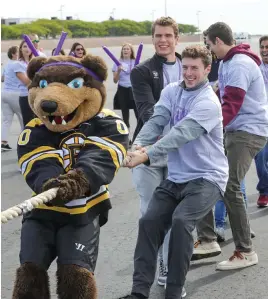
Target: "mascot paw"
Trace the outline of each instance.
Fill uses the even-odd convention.
[[[80,198],[86,196],[90,194],[90,189],[88,181],[83,171],[78,169],[74,169],[63,175],[61,175],[57,178],[53,178],[47,181],[43,186],[43,191],[45,191],[58,186],[59,189],[55,198],[49,202],[56,206],[62,206],[72,200]]]
[[[17,270],[15,283],[13,293],[12,299],[49,299],[50,297],[49,284],[49,280],[48,275],[46,270],[32,263],[26,263],[21,265]]]
[[[57,278],[58,282],[57,289],[58,298],[61,299],[97,299],[97,288],[95,279],[94,274],[90,272],[86,269],[75,265],[60,265],[57,272]]]

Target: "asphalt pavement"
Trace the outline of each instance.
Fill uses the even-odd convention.
[[[268,208],[258,210],[256,203],[258,195],[256,190],[257,178],[254,162],[246,178],[246,187],[249,200],[248,211],[252,228],[257,235],[253,242],[259,257],[259,264],[250,268],[234,271],[228,271],[220,272],[215,270],[217,263],[230,257],[234,249],[234,245],[229,227],[227,231],[227,241],[221,245],[222,249],[222,255],[210,259],[192,262],[186,281],[187,299],[268,299]],[[100,299],[113,299],[130,292],[133,269],[133,254],[136,242],[138,220],[139,216],[139,200],[136,192],[132,185],[131,170],[125,168],[120,170],[110,186],[113,208],[110,213],[109,222],[101,229],[99,259],[97,263],[96,276]],[[17,118],[15,116],[10,133],[9,143],[14,150],[2,153],[2,166],[1,170],[2,178],[2,186],[1,195],[2,211],[29,198],[31,193],[18,169],[16,150],[16,142],[20,130]],[[17,218],[1,226],[2,234],[1,275],[2,273],[1,299],[11,299],[16,268],[19,266],[19,255],[21,218]],[[112,108],[112,100],[117,86],[112,82],[112,76],[110,71],[108,80],[106,84],[108,93],[107,108]],[[56,266],[55,261],[49,270],[52,294],[52,299],[56,298],[55,285],[56,280],[55,276]],[[150,299],[164,299],[164,289],[153,284]],[[112,63],[101,49],[90,49],[92,53],[100,55],[105,58],[111,70]],[[153,54],[153,46],[145,45],[143,53],[143,60]],[[133,111],[131,117],[131,131],[133,132],[136,123]],[[120,47],[110,48],[114,53],[118,55]],[[257,50],[257,42],[253,41],[253,49]],[[180,52],[185,45],[181,45],[177,48]]]

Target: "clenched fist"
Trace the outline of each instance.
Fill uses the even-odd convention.
[[[63,206],[72,200],[80,198],[90,194],[90,187],[87,179],[83,171],[78,169],[74,169],[63,175],[61,175],[57,178],[50,179],[44,183],[43,188],[43,192],[52,188],[58,187],[57,195],[54,199],[50,201],[51,204],[57,206]]]

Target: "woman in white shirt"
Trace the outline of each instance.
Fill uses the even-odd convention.
[[[115,63],[112,70],[113,72],[113,77],[114,83],[118,84],[118,88],[114,98],[114,109],[116,110],[120,109],[122,112],[123,119],[128,128],[130,128],[129,117],[129,110],[133,108],[137,120],[138,116],[136,106],[134,100],[132,91],[132,87],[130,79],[130,74],[135,64],[135,55],[134,50],[132,45],[126,42],[122,47],[121,51],[121,55],[119,61],[122,64],[118,66]]]
[[[19,69],[17,65],[18,58],[19,54],[19,50],[18,46],[13,46],[9,48],[7,53],[9,60],[4,69],[1,80],[4,83],[1,94],[2,102],[2,116],[3,114],[2,123],[2,130],[1,150],[8,151],[12,149],[8,142],[8,137],[10,128],[13,120],[14,114],[16,114],[19,120],[22,130],[23,128],[23,124],[20,106],[19,103],[20,90],[19,89],[20,81],[18,77],[17,78],[17,73]]]

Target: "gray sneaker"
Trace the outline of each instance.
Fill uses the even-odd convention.
[[[225,241],[225,229],[221,227],[217,227],[215,230],[215,232],[217,236],[217,242],[220,243]]]
[[[182,291],[181,298],[185,298],[187,294],[186,291],[187,290],[183,287]]]
[[[185,298],[187,294],[186,291],[185,287],[183,287],[182,291],[181,298]],[[166,288],[166,283],[165,285],[165,290]]]
[[[159,261],[159,269],[158,278],[157,282],[159,286],[165,286],[167,277],[167,268],[165,266],[162,258],[160,258]]]
[[[10,144],[3,144],[2,142],[1,147],[1,151],[9,151],[13,149],[8,145]]]

